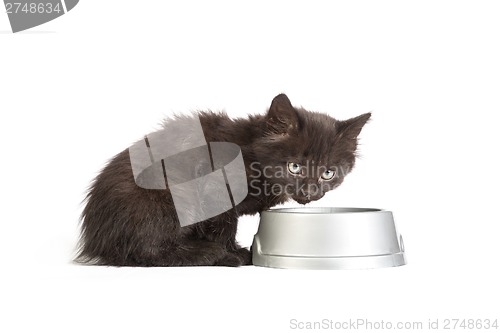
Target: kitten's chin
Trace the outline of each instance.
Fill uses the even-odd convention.
[[[300,204],[304,205],[311,202],[313,200],[309,199],[308,199],[304,197],[292,197],[294,201],[295,201]]]

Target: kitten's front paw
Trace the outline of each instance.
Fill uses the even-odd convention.
[[[237,267],[242,265],[243,263],[241,258],[235,253],[227,253],[222,259],[218,260],[215,264],[216,266],[220,266]]]
[[[245,248],[240,248],[236,252],[242,261],[242,265],[252,265],[252,252],[249,250]]]
[[[236,267],[244,265],[252,265],[252,252],[245,248],[240,248],[233,252],[228,252],[222,259],[218,260],[215,264],[217,266],[223,266]]]

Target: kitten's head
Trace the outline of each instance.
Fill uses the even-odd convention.
[[[269,194],[280,196],[284,199],[291,198],[302,204],[319,199],[328,191],[337,187],[343,182],[345,176],[353,169],[355,162],[358,136],[371,114],[367,113],[345,121],[339,121],[325,114],[307,111],[301,108],[294,108],[286,95],[280,94],[274,98],[265,119],[265,129],[264,134],[255,144],[254,151],[259,161],[262,175],[267,183],[266,187]]]

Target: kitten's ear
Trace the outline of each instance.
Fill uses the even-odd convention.
[[[341,136],[345,138],[353,140],[357,139],[357,138],[361,131],[363,127],[371,117],[371,113],[366,113],[359,116],[343,121],[339,121],[336,125],[337,133]]]
[[[280,94],[274,98],[269,109],[266,122],[269,130],[275,133],[280,134],[284,134],[289,133],[294,130],[298,129],[299,121],[297,113],[287,96],[284,94]]]

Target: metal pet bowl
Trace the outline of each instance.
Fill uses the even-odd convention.
[[[406,264],[403,241],[402,237],[397,232],[393,217],[392,212],[378,209],[360,208],[324,208],[310,207],[308,208],[290,208],[269,210],[262,212],[259,226],[253,242],[253,264],[257,266],[280,268],[313,269],[363,269],[401,266]]]

